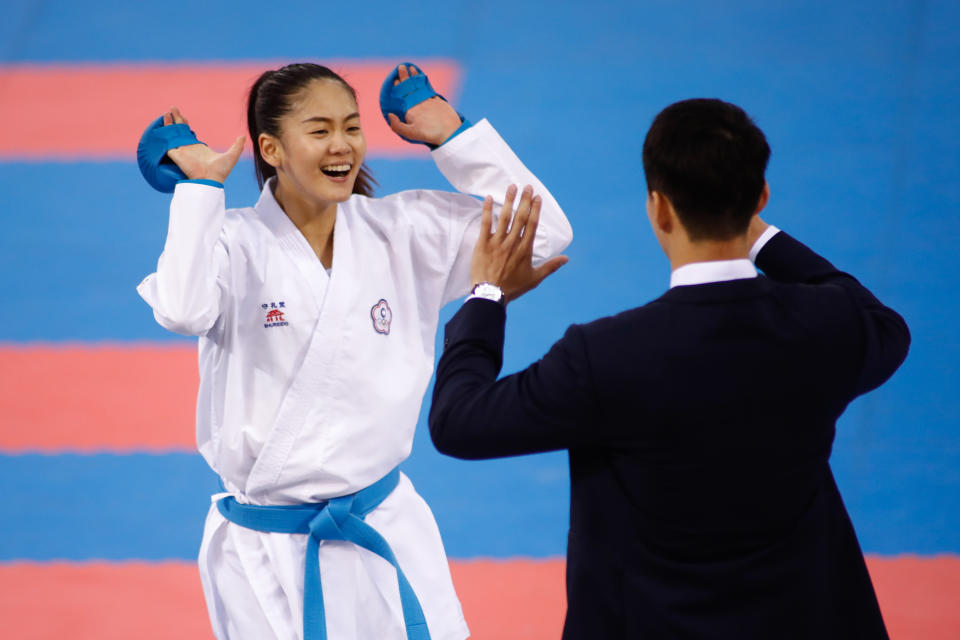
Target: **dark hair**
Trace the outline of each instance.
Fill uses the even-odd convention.
[[[735,105],[714,99],[691,99],[671,104],[657,115],[646,136],[643,148],[643,162],[648,191],[658,191],[669,199],[692,240],[725,240],[746,232],[765,184],[764,174],[770,155],[770,149],[763,133],[743,110]]]
[[[327,67],[311,63],[293,63],[276,70],[269,70],[263,73],[251,87],[248,98],[247,121],[254,154],[256,177],[261,189],[268,178],[276,175],[276,169],[265,161],[261,155],[258,141],[260,133],[264,133],[279,137],[280,133],[280,120],[291,108],[291,103],[294,96],[314,80],[330,80],[338,82],[357,100],[356,91],[343,78]],[[369,196],[373,196],[373,185],[377,183],[364,163],[360,169],[353,187],[353,193]]]

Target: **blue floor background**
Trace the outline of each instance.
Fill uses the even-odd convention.
[[[855,275],[907,319],[915,340],[905,365],[885,387],[855,402],[840,422],[832,465],[865,550],[881,554],[960,552],[960,343],[955,318],[960,310],[960,220],[960,4],[950,1],[856,2],[552,2],[548,8],[533,3],[430,1],[402,6],[377,0],[351,6],[308,3],[207,2],[188,10],[163,11],[151,3],[6,1],[0,28],[0,63],[96,63],[169,61],[453,58],[465,71],[458,108],[473,119],[488,117],[566,209],[576,232],[570,263],[535,292],[510,307],[505,371],[516,370],[542,354],[571,322],[585,321],[654,299],[666,286],[670,271],[646,224],[640,151],[644,134],[655,113],[671,101],[694,96],[720,97],[741,104],[766,132],[773,151],[768,177],[773,194],[765,216]],[[178,341],[158,327],[133,288],[153,268],[164,239],[167,199],[144,186],[131,155],[129,162],[0,162],[3,232],[0,236],[0,297],[6,308],[0,343]],[[193,558],[213,479],[195,454],[77,455],[0,455],[0,481],[14,505],[0,519],[0,558]],[[434,509],[452,557],[559,556],[564,550],[568,478],[564,454],[479,463],[460,462],[437,455],[421,427],[406,469]],[[429,159],[369,159],[384,193],[406,188],[447,188]],[[244,160],[228,181],[228,205],[248,205],[256,197],[251,165]],[[51,529],[64,519],[76,525],[77,536],[68,544]],[[85,126],[65,113],[50,128]],[[0,87],[0,101],[18,100]]]

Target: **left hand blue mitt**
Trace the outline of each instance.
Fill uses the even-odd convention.
[[[167,151],[182,146],[201,143],[187,124],[178,124],[164,126],[162,116],[149,124],[140,139],[137,150],[137,159],[140,170],[147,182],[158,191],[165,193],[172,193],[177,183],[188,178],[167,155]]]

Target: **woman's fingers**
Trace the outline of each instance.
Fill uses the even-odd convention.
[[[171,113],[174,123],[179,124],[188,124],[187,120],[183,116],[180,111],[178,107],[174,106],[171,109]]]
[[[204,169],[205,177],[224,183],[227,178],[235,166],[242,152],[245,141],[245,136],[239,136],[234,142],[229,149],[221,154],[216,154],[210,161],[208,166]]]
[[[393,113],[388,113],[387,115],[390,127],[397,134],[410,139],[415,139],[416,135],[416,128],[412,125],[404,122]]]
[[[415,67],[408,67],[402,64],[398,66],[398,77],[394,79],[394,86],[406,80],[411,76],[415,76],[419,74]]]
[[[243,150],[245,142],[245,136],[242,135],[237,137],[237,138],[225,154],[230,162],[231,168],[236,164]]]

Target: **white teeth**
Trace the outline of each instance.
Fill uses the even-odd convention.
[[[330,171],[348,171],[352,168],[352,164],[340,164],[336,165],[330,165],[322,167],[322,169]]]

